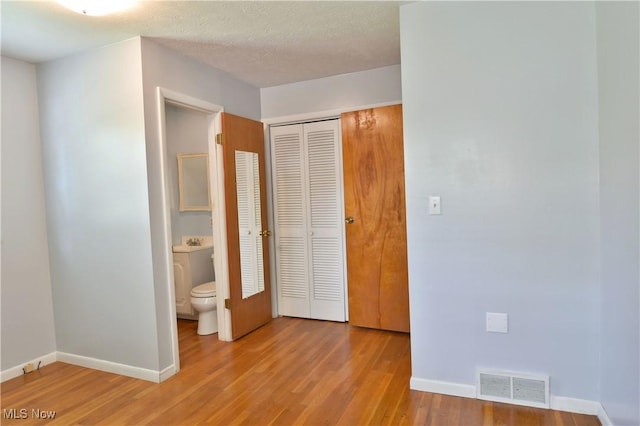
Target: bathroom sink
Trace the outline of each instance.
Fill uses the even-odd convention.
[[[196,246],[180,245],[176,245],[172,246],[172,249],[174,253],[187,253],[201,250],[210,249],[214,246],[211,244],[204,244],[202,245]]]
[[[201,250],[210,249],[213,247],[213,242],[212,237],[204,236],[183,236],[181,239],[181,244],[172,246],[172,251],[175,253],[188,253]],[[197,245],[192,245],[193,242],[197,242]]]

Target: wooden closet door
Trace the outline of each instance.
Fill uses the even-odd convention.
[[[404,175],[402,106],[396,105],[342,114],[342,132],[346,226],[347,268],[348,286],[349,320],[351,325],[405,332],[409,332],[409,308]]]

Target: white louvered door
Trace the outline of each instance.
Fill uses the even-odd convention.
[[[306,164],[308,192],[307,213],[308,221],[307,225],[310,247],[310,292],[311,318],[345,321],[343,227],[342,198],[339,153],[339,120],[304,124],[304,136],[306,152]]]
[[[307,257],[305,198],[305,189],[302,165],[303,157],[303,137],[302,126],[288,126],[284,127],[271,128],[271,145],[274,204],[276,259],[276,281],[278,297],[278,310],[281,315],[300,317],[310,317],[309,296],[309,288],[307,280]]]
[[[280,315],[339,321],[345,321],[344,232],[342,217],[342,192],[340,172],[339,120],[330,120],[320,122],[271,127],[271,142],[273,169],[276,252],[276,274],[278,293],[278,307]]]

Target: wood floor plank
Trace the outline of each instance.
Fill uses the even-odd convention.
[[[181,371],[161,384],[157,384],[57,362],[1,384],[2,425],[187,425],[204,424],[225,425],[518,425],[599,426],[597,417],[413,391],[408,388],[411,375],[410,342],[407,334],[351,327],[347,324],[289,318],[279,318],[235,342],[219,342],[216,336],[197,336],[195,321],[178,320]],[[31,416],[31,409],[57,412],[54,419],[38,419]],[[28,419],[10,419],[6,413],[24,408],[28,410]]]

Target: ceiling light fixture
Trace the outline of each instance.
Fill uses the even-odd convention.
[[[137,2],[134,0],[108,0],[110,1],[102,0],[55,0],[60,4],[69,9],[80,14],[92,16],[101,16],[121,11],[131,7]]]

